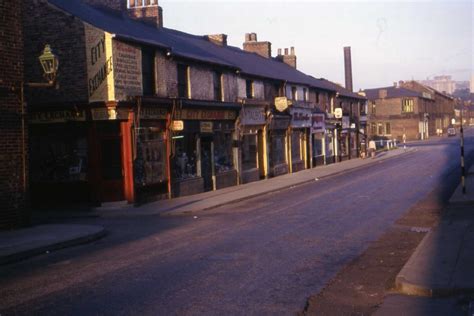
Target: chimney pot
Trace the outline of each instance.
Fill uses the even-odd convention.
[[[278,56],[281,56],[282,52],[282,49],[280,48],[278,48]]]
[[[250,33],[246,33],[245,36],[245,41],[248,42],[250,41]]]
[[[255,53],[261,56],[266,58],[270,58],[271,56],[271,43],[267,41],[260,41],[262,42],[257,41],[257,34],[255,33],[246,33],[245,38],[245,42],[243,43],[243,47],[244,51],[251,52]]]
[[[288,54],[288,48],[285,48],[284,51],[284,55],[287,56]]]
[[[291,47],[291,55],[294,56],[295,55],[295,51],[294,47]]]

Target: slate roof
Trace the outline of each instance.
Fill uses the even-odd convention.
[[[405,88],[399,87],[390,86],[388,87],[377,88],[371,89],[365,89],[364,91],[366,95],[367,99],[372,100],[376,99],[380,99],[379,92],[381,90],[386,90],[387,92],[386,98],[392,98],[413,97],[418,97],[423,98],[423,97],[422,93],[416,92]]]
[[[49,3],[91,25],[115,35],[116,38],[150,45],[168,50],[174,55],[199,61],[233,68],[247,75],[290,82],[330,91],[336,91],[334,86],[327,81],[311,77],[296,69],[274,58],[265,58],[254,53],[246,52],[239,48],[231,46],[219,46],[207,40],[205,36],[198,36],[167,28],[157,28],[129,18],[125,13],[120,13],[104,8],[97,8],[84,3],[80,0],[48,0]]]

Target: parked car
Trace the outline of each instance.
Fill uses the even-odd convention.
[[[450,136],[456,136],[456,129],[453,127],[451,127],[447,129],[447,135]]]

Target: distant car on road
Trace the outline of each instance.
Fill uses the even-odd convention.
[[[450,136],[456,136],[456,129],[453,127],[451,127],[447,129],[447,135]]]

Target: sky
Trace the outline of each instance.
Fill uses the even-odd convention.
[[[334,1],[302,0],[297,1],[245,0],[236,1],[159,0],[159,4],[163,8],[164,26],[198,35],[223,33],[228,35],[228,44],[242,48],[245,33],[256,32],[259,41],[270,41],[272,45],[272,55],[275,56],[278,48],[295,47],[297,57],[298,69],[313,76],[325,78],[338,83],[344,83],[344,71],[343,46],[351,46],[354,90],[391,85],[398,80],[422,80],[435,75],[452,75],[455,80],[471,80],[474,62],[473,15],[474,6],[472,0],[454,1],[429,0],[409,1]]]

